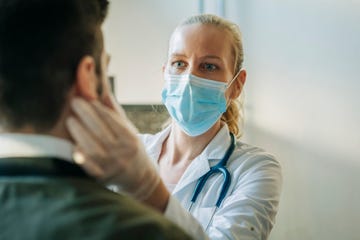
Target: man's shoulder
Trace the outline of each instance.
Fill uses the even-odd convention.
[[[163,215],[152,209],[147,207],[130,197],[122,194],[115,193],[106,189],[93,188],[94,193],[92,194],[95,202],[94,206],[84,210],[85,212],[92,211],[98,216],[91,219],[100,219],[92,223],[109,234],[109,239],[118,239],[119,236],[131,239],[190,239],[183,231],[174,224],[167,220]]]
[[[11,178],[3,179],[0,184],[1,200],[1,211],[4,218],[11,221],[0,221],[0,227],[7,230],[0,234],[0,239],[8,239],[15,234],[31,239],[60,239],[59,235],[63,239],[85,239],[89,240],[96,239],[190,239],[184,232],[166,219],[159,213],[145,206],[128,196],[112,192],[91,179],[75,178],[34,178]],[[12,195],[2,193],[12,192]],[[18,224],[13,224],[14,220]]]

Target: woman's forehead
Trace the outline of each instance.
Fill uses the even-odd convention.
[[[176,29],[171,37],[169,45],[169,55],[176,54],[186,54],[195,53],[218,56],[224,58],[231,57],[231,44],[230,37],[227,31],[216,26],[208,24],[191,24],[189,25],[182,26]]]

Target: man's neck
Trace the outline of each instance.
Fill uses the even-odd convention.
[[[54,128],[49,131],[38,131],[34,130],[34,128],[28,126],[18,129],[10,129],[12,130],[6,129],[1,129],[0,133],[26,134],[41,135],[46,135],[63,139],[72,142],[71,136],[70,136],[68,132],[64,126],[58,126]]]
[[[53,128],[47,131],[40,131],[36,129],[32,126],[30,125],[26,125],[20,128],[14,129],[8,129],[4,127],[0,126],[0,133],[7,133],[28,134],[36,134],[47,135],[67,140],[71,142],[73,142],[73,141],[66,127],[65,121],[70,112],[66,106],[65,110],[59,119],[56,123]]]

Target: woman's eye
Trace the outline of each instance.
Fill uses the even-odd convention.
[[[213,71],[217,70],[218,68],[216,65],[208,63],[204,63],[202,66],[203,70],[212,72]]]
[[[177,62],[173,62],[172,65],[172,66],[177,68],[181,68],[185,67],[185,63],[181,61],[175,61]]]

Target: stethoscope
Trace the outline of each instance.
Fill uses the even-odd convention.
[[[191,210],[193,205],[196,201],[199,195],[210,176],[217,173],[221,173],[224,177],[224,181],[220,194],[216,203],[216,207],[208,224],[206,228],[207,230],[207,228],[212,220],[212,219],[217,208],[219,208],[227,193],[229,189],[231,182],[231,176],[229,172],[226,167],[228,161],[235,148],[236,142],[235,144],[235,139],[234,135],[230,132],[231,142],[231,143],[224,156],[220,161],[220,162],[210,168],[210,170],[201,177],[200,178],[197,183],[191,199],[191,203],[189,208],[188,209],[189,213]]]

